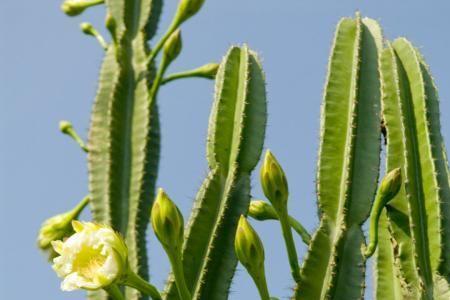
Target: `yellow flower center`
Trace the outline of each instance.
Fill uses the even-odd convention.
[[[87,246],[82,246],[81,250],[78,253],[73,262],[73,271],[77,272],[81,276],[91,279],[95,277],[98,269],[102,267],[105,262],[107,257],[101,253],[101,248],[94,249],[94,248]]]

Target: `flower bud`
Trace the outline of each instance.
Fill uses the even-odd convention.
[[[207,64],[202,66],[195,70],[195,73],[199,76],[211,79],[214,79],[217,73],[219,66],[219,64],[215,63],[209,63]]]
[[[252,277],[260,278],[260,276],[258,276],[261,271],[264,272],[264,250],[263,245],[259,237],[256,232],[251,226],[242,214],[238,223],[235,239],[235,251],[236,255],[239,260],[244,266],[248,271]]]
[[[383,179],[380,185],[379,191],[380,195],[380,196],[383,200],[384,204],[385,204],[395,197],[399,191],[401,187],[402,181],[401,169],[400,168],[396,168],[388,173]]]
[[[95,290],[102,289],[122,280],[128,269],[128,251],[125,243],[120,235],[115,232],[109,227],[88,222],[84,223],[76,221],[72,221],[72,225],[75,233],[64,241],[56,241],[52,242],[54,250],[60,255],[53,260],[53,268],[60,278],[64,278],[60,288],[65,291],[70,291],[78,289]]]
[[[170,36],[167,40],[164,45],[164,56],[165,56],[167,60],[167,64],[168,64],[177,58],[180,53],[182,48],[182,44],[181,31],[178,29],[170,35]]]
[[[43,223],[39,232],[37,242],[38,242],[38,246],[41,250],[48,251],[50,259],[54,258],[56,254],[52,251],[51,242],[57,240],[61,240],[69,236],[74,232],[71,225],[71,222],[78,217],[81,212],[87,204],[89,200],[86,196],[76,207],[69,211],[52,217],[48,219]]]
[[[254,200],[250,202],[249,211],[249,215],[253,218],[261,221],[266,220],[274,220],[278,219],[278,216],[275,210],[271,205],[266,202],[259,200]]]
[[[95,30],[92,24],[87,22],[84,22],[80,24],[80,28],[84,34],[88,35],[95,36]]]
[[[193,16],[200,10],[203,5],[205,1],[206,0],[181,0],[178,7],[176,15],[176,21],[179,25],[185,21]]]
[[[63,12],[69,16],[75,16],[79,15],[84,12],[84,10],[92,6],[100,4],[104,2],[103,0],[67,0],[62,4],[61,8]]]
[[[63,120],[61,122],[60,120],[59,127],[60,131],[65,134],[70,134],[70,131],[73,130],[73,126],[71,122]]]
[[[184,225],[183,217],[177,206],[173,203],[164,190],[160,188],[154,204],[153,205],[151,216],[151,220],[152,226],[157,237],[167,252],[174,253],[180,251],[183,243]]]
[[[260,171],[261,184],[265,195],[269,200],[272,204],[277,212],[287,209],[288,191],[288,185],[286,177],[284,172],[277,160],[269,150],[267,150],[263,164]]]

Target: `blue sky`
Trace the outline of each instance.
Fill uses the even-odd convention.
[[[82,293],[64,293],[59,290],[60,281],[35,246],[36,232],[44,218],[68,209],[87,193],[87,176],[86,157],[73,142],[58,132],[58,122],[62,119],[71,120],[82,136],[86,137],[99,67],[103,52],[94,39],[81,35],[78,24],[88,20],[100,28],[103,24],[104,10],[96,7],[78,18],[68,18],[59,11],[59,1],[1,0],[0,5],[0,135],[3,143],[0,149],[0,234],[2,238],[0,249],[0,299],[82,299]],[[318,142],[319,112],[329,50],[335,26],[340,17],[352,15],[359,9],[363,15],[379,20],[388,39],[405,36],[420,47],[430,65],[440,91],[443,135],[450,141],[450,86],[445,82],[449,79],[450,19],[448,15],[450,3],[446,1],[381,0],[377,1],[221,0],[208,0],[200,14],[183,26],[184,49],[179,59],[171,66],[170,71],[180,71],[220,59],[231,45],[245,42],[261,54],[267,77],[269,104],[269,119],[266,144],[276,155],[286,170],[291,189],[290,210],[311,232],[317,225],[314,181]],[[163,87],[160,98],[163,138],[161,168],[158,186],[163,186],[180,207],[187,218],[195,193],[206,173],[205,140],[209,112],[212,101],[213,83],[205,80],[184,80]],[[271,294],[284,298],[290,296],[293,285],[278,224],[272,222],[254,223],[266,247],[266,268]],[[162,288],[169,266],[162,249],[149,231],[151,276],[153,283]],[[257,291],[240,265],[232,287],[231,299],[257,299]],[[177,0],[166,0],[161,28],[166,28],[174,11]],[[253,177],[253,196],[262,197],[258,181]],[[305,247],[298,241],[300,257],[305,254]],[[366,299],[373,298],[370,281]]]

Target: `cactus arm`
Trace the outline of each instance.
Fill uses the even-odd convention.
[[[448,263],[448,203],[442,199],[447,199],[450,193],[445,155],[445,150],[440,132],[438,100],[436,89],[428,69],[418,51],[404,38],[399,38],[383,54],[383,87],[383,112],[386,122],[387,133],[391,132],[392,142],[388,152],[388,164],[400,166],[405,169],[406,178],[405,191],[391,203],[392,208],[388,210],[389,221],[393,237],[399,245],[398,258],[401,273],[407,284],[404,289],[416,298],[430,299],[439,298],[446,293],[442,283],[438,279],[448,276],[445,271]]]
[[[153,199],[154,188],[159,157],[159,121],[157,107],[154,101],[149,101],[149,88],[152,74],[148,75],[147,60],[149,50],[146,44],[145,27],[148,21],[151,2],[147,0],[143,1],[127,1],[111,0],[106,2],[110,14],[114,19],[116,26],[114,45],[109,47],[102,72],[106,78],[100,80],[99,91],[94,106],[89,138],[89,148],[96,149],[88,153],[90,176],[90,189],[92,197],[93,216],[95,221],[111,225],[125,237],[128,246],[130,268],[144,278],[148,278],[145,236],[151,204]],[[125,291],[125,299],[141,299],[140,293],[128,287]],[[105,299],[103,294],[93,292],[89,294],[91,299]]]
[[[430,135],[431,151],[433,159],[435,171],[435,180],[437,183],[437,189],[440,200],[438,201],[440,211],[439,226],[439,231],[442,235],[440,248],[441,252],[438,272],[446,277],[450,276],[450,201],[447,200],[450,199],[450,176],[445,145],[440,130],[440,117],[438,92],[428,66],[420,53],[416,50],[419,60],[425,86],[425,102],[428,115],[428,124]]]
[[[358,15],[356,20],[345,18],[338,25],[329,66],[329,71],[322,110],[322,123],[317,186],[321,216],[321,224],[317,232],[313,237],[301,271],[301,279],[295,295],[295,299],[360,299],[363,294],[365,263],[361,250],[365,240],[360,226],[368,216],[370,205],[376,189],[378,174],[380,143],[379,132],[379,90],[378,57],[381,46],[381,31],[375,21],[366,19],[362,22]]]
[[[399,59],[398,69],[401,92],[403,92],[401,99],[402,116],[404,124],[405,148],[405,164],[407,180],[406,187],[406,191],[409,202],[410,216],[411,230],[413,238],[414,251],[417,257],[417,265],[421,271],[421,280],[424,287],[424,293],[428,299],[433,295],[430,289],[432,285],[432,255],[439,255],[441,249],[437,249],[438,253],[431,254],[428,245],[432,246],[433,242],[427,231],[432,229],[426,219],[428,214],[434,214],[436,211],[436,206],[432,207],[434,212],[430,211],[425,212],[426,207],[425,192],[421,182],[425,183],[425,178],[423,178],[421,159],[420,155],[418,133],[421,131],[426,134],[426,125],[422,123],[425,114],[423,105],[425,94],[422,75],[420,71],[420,67],[414,50],[410,44],[401,39],[394,42],[393,47]],[[414,86],[407,86],[408,82],[415,83]],[[420,143],[426,143],[425,138]],[[432,203],[431,199],[427,202]]]
[[[226,299],[237,262],[234,252],[234,236],[239,216],[247,212],[250,199],[250,174],[256,165],[262,151],[266,120],[266,105],[264,75],[256,55],[245,46],[241,48],[232,47],[224,59],[219,70],[216,82],[216,94],[210,119],[207,150],[210,172],[196,197],[193,212],[188,222],[183,249],[183,261],[186,281],[194,299]],[[169,278],[169,282],[166,288],[166,299],[178,299],[174,285],[173,278]]]
[[[381,56],[381,66],[380,70],[382,81],[382,113],[385,124],[388,143],[386,149],[386,170],[389,171],[395,168],[400,167],[404,168],[404,159],[403,124],[400,116],[401,114],[399,81],[395,53],[389,43]],[[418,297],[419,284],[416,272],[416,263],[412,247],[412,240],[409,221],[408,202],[406,195],[405,186],[402,186],[398,194],[389,204],[387,208],[387,216],[391,234],[395,241],[396,247],[395,255],[399,262],[397,266],[399,269],[398,276],[401,276],[402,287],[403,293],[407,292]],[[377,263],[377,268],[382,270],[385,265]]]
[[[379,226],[378,241],[378,246],[375,254],[376,262],[374,265],[375,299],[394,300],[399,300],[403,299],[400,275],[399,273],[399,269],[395,260],[394,252],[397,247],[391,239],[388,227],[388,222],[386,212],[382,212],[378,225]]]

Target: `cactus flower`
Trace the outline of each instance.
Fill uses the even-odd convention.
[[[109,227],[88,222],[84,223],[73,221],[72,224],[75,233],[64,241],[56,241],[52,242],[53,248],[60,256],[54,258],[53,268],[60,278],[64,278],[60,288],[65,291],[70,291],[78,289],[95,290],[108,287],[122,277],[127,270],[128,253],[127,248],[121,236],[114,231]]]
[[[151,220],[152,226],[157,237],[167,252],[176,253],[181,250],[182,242],[183,244],[184,226],[184,222],[183,217],[178,208],[164,191],[164,190],[160,188],[152,209]]]
[[[264,193],[269,200],[277,211],[279,211],[287,209],[287,202],[289,193],[287,180],[284,172],[280,165],[273,154],[268,149],[267,151],[260,172],[261,183]]]

